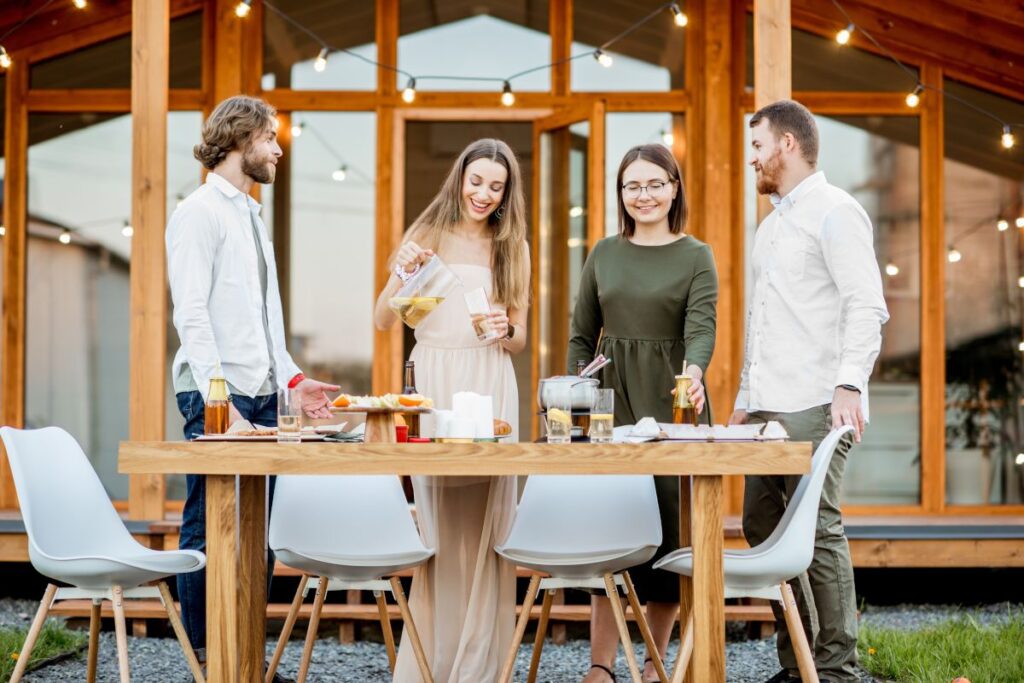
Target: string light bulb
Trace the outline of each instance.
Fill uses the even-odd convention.
[[[1003,126],[1003,132],[1001,138],[1001,142],[1002,146],[1006,149],[1010,149],[1014,146],[1015,142],[1015,138],[1011,131],[1011,128],[1008,124]]]
[[[2,237],[6,235],[6,227],[2,224],[0,224],[0,237]],[[1022,281],[1024,281],[1024,278],[1022,278]],[[1021,286],[1024,287],[1024,285]]]
[[[512,106],[515,102],[515,96],[512,91],[510,83],[506,80],[503,85],[503,91],[501,97],[501,104],[507,107]]]
[[[1024,216],[1020,216],[1015,219],[1015,224],[1017,228],[1024,228]]]
[[[1020,276],[1018,280],[1018,284],[1019,288],[1024,288],[1024,276]]]
[[[0,45],[0,68],[7,69],[12,65],[12,60],[10,56],[2,45]]]
[[[962,260],[962,256],[961,252],[954,247],[951,246],[947,252],[947,258],[950,263],[956,263]]]
[[[920,96],[924,89],[922,84],[918,84],[911,93],[906,96],[906,103],[909,108],[916,108],[920,103]]]
[[[1009,221],[1004,219],[997,220],[997,227],[998,231],[1003,232],[1009,229]]]
[[[572,218],[578,218],[583,216],[584,212],[584,207],[576,205],[570,208],[569,215]]]
[[[1024,465],[1024,452],[1016,454],[1015,463],[1017,466]]]
[[[122,235],[127,238],[131,238],[134,233],[133,227],[128,220],[125,220],[121,232]]]
[[[327,57],[328,51],[327,47],[322,47],[314,63],[314,70],[318,72],[322,72],[326,69],[327,65]]]
[[[593,52],[594,57],[597,61],[601,65],[606,68],[610,68],[613,64],[613,58],[602,50],[598,49]]]
[[[67,245],[71,243],[71,234],[69,230],[65,229],[59,236],[58,239],[61,244]]]
[[[78,9],[84,9],[87,5],[87,0],[73,0],[73,5]]]
[[[889,262],[885,267],[885,271],[888,276],[893,277],[897,276],[900,271],[899,267],[893,262]]]
[[[671,147],[674,143],[674,136],[672,132],[667,130],[661,130],[661,137],[664,144]]]
[[[839,45],[847,45],[855,28],[855,24],[851,23],[837,33],[835,39]]]
[[[303,133],[304,128],[305,124],[303,122],[299,122],[291,125],[291,133],[293,138],[301,137]]]
[[[245,18],[250,14],[252,7],[252,0],[242,0],[235,6],[235,13],[237,17],[241,18]]]
[[[670,9],[673,15],[675,24],[679,27],[685,27],[688,23],[688,17],[679,7],[674,1],[670,6]]]
[[[343,164],[336,170],[332,174],[332,179],[338,182],[342,182],[346,179],[347,175],[347,166]]]
[[[411,103],[415,100],[416,94],[415,88],[416,84],[415,78],[410,77],[402,93],[402,98],[404,102]]]

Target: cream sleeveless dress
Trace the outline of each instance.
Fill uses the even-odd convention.
[[[498,556],[492,549],[507,536],[516,506],[516,477],[412,477],[420,532],[427,546],[435,549],[435,557],[415,571],[408,603],[436,683],[478,683],[497,680],[513,636],[515,621],[515,567]],[[512,424],[513,434],[508,440],[518,440],[518,391],[510,354],[497,342],[479,342],[474,333],[463,293],[482,286],[492,302],[492,271],[482,265],[448,264],[463,283],[417,327],[411,359],[415,361],[417,389],[434,400],[437,408],[448,409],[455,391],[472,391],[493,397],[494,416]],[[403,636],[393,680],[402,683],[418,683],[421,679],[410,642]]]

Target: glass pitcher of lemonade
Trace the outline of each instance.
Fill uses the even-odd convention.
[[[462,282],[448,266],[435,254],[411,276],[389,300],[389,308],[410,328],[415,328],[453,292]]]

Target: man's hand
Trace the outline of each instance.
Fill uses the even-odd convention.
[[[746,410],[738,409],[732,413],[727,424],[732,425],[739,425],[746,424],[748,420],[748,414]]]
[[[334,392],[341,390],[339,386],[323,383],[306,377],[293,390],[300,403],[302,409],[308,417],[316,419],[331,418],[330,405],[331,401],[325,393],[329,391]]]
[[[861,396],[859,392],[846,389],[836,386],[831,406],[832,424],[833,430],[847,424],[854,427],[855,441],[859,443],[864,429],[865,423],[861,406]]]

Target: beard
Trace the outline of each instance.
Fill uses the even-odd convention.
[[[267,156],[260,158],[256,153],[251,150],[247,150],[243,155],[242,162],[242,171],[256,182],[262,184],[273,184],[276,173],[276,167],[271,161],[271,157]]]
[[[762,195],[770,195],[778,192],[780,179],[784,168],[784,163],[781,158],[781,150],[777,149],[773,155],[756,169],[757,173],[756,186],[757,192]]]

